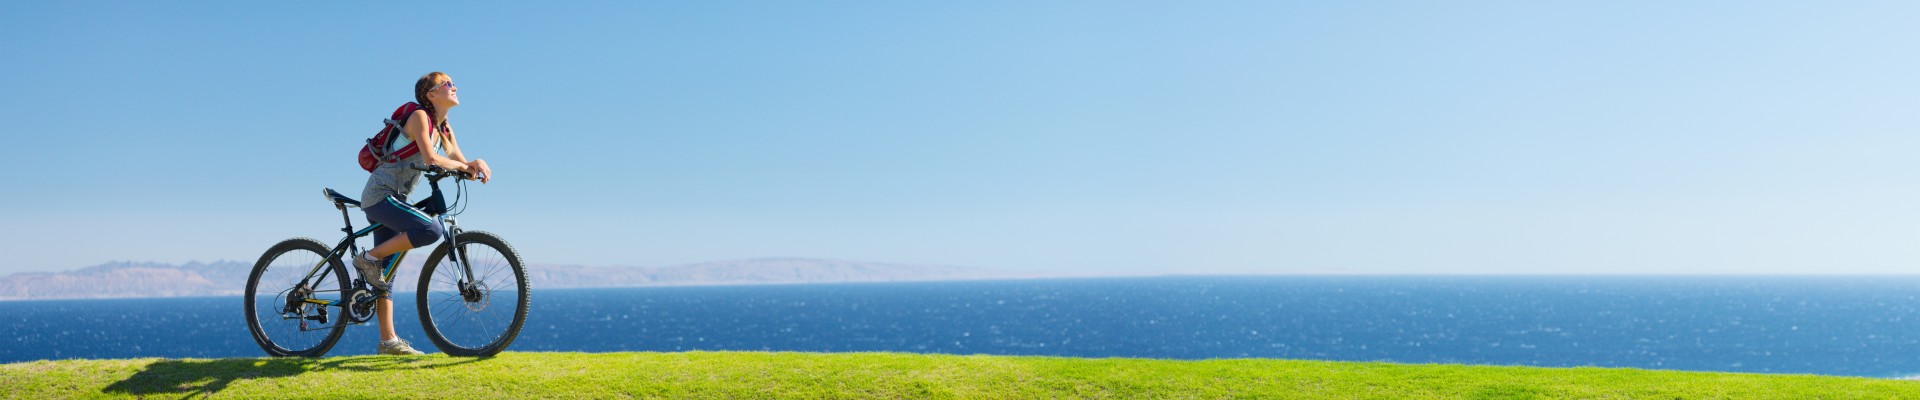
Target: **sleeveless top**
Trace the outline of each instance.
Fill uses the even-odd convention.
[[[363,205],[370,206],[377,203],[388,195],[405,204],[409,195],[417,184],[422,172],[408,167],[413,164],[424,164],[424,152],[430,150],[422,148],[422,151],[392,163],[382,163],[373,170],[364,188],[360,199]],[[437,142],[432,151],[444,157],[446,141],[444,136],[450,135],[450,129]],[[389,151],[403,147],[412,141],[403,135],[392,142]],[[430,127],[430,135],[441,130]]]

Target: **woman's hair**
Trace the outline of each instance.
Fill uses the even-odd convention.
[[[428,91],[440,83],[452,80],[446,73],[435,71],[422,76],[416,83],[414,90],[416,101],[422,108],[426,110],[430,118],[436,115],[436,111],[433,104],[429,100],[427,96]],[[433,121],[439,126],[433,127],[443,132],[449,128],[449,124],[444,119],[439,121]]]

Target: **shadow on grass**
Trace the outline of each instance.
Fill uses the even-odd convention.
[[[113,383],[102,390],[104,394],[149,395],[178,395],[182,397],[210,396],[223,390],[235,381],[289,377],[307,372],[334,370],[358,372],[372,372],[400,369],[435,369],[481,361],[483,358],[360,356],[325,359],[297,358],[259,358],[192,360],[163,360],[155,362],[126,379]]]

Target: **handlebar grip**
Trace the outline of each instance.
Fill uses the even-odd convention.
[[[409,163],[409,168],[420,171],[431,171],[434,169],[430,167],[424,167],[418,163]]]

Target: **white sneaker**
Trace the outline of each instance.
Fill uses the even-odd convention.
[[[377,352],[384,355],[423,355],[424,353],[412,348],[408,342],[403,339],[396,339],[389,341],[384,341],[379,344]]]
[[[350,255],[357,270],[361,273],[361,279],[378,291],[385,292],[390,290],[382,275],[382,267],[378,261],[370,261],[365,258],[364,252],[358,252]]]

